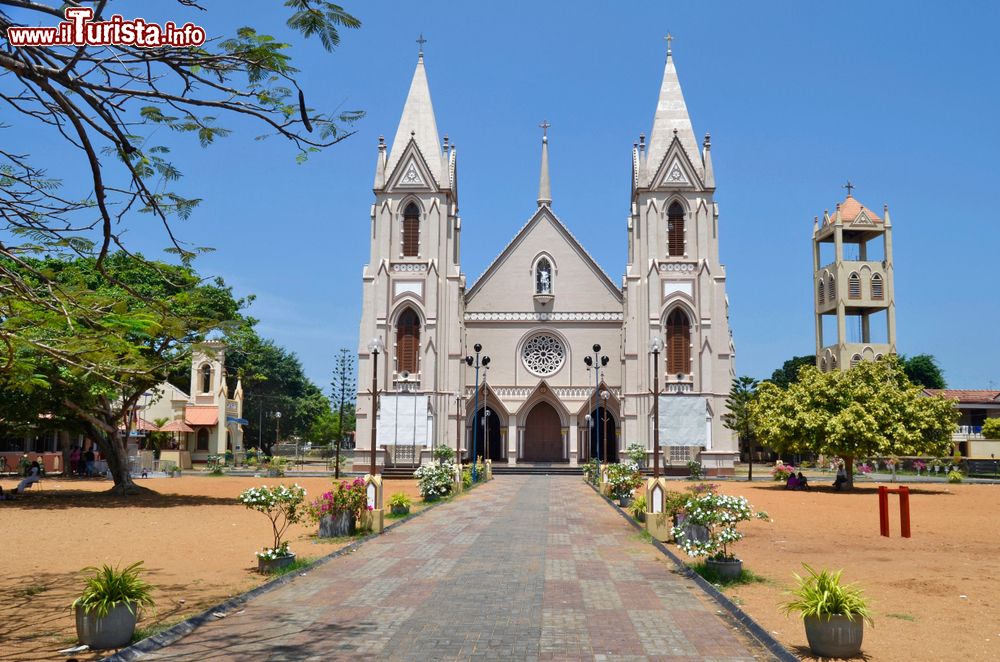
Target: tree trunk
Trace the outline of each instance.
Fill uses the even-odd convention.
[[[847,478],[847,482],[845,483],[845,487],[852,490],[854,486],[853,456],[846,456],[842,458],[845,464],[845,471]]]

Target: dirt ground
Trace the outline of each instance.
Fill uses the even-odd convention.
[[[297,483],[306,488],[310,500],[332,487],[330,478],[298,478],[209,477],[192,475],[179,478],[147,479],[139,483],[154,492],[125,499],[98,494],[112,487],[109,481],[45,479],[42,492],[32,491],[15,501],[0,501],[0,522],[5,539],[0,584],[0,660],[66,659],[56,652],[76,644],[75,621],[69,606],[83,586],[79,571],[86,566],[123,565],[143,559],[146,580],[155,585],[156,613],[143,616],[139,628],[160,624],[172,624],[267,581],[256,572],[255,552],[272,542],[269,519],[238,504],[235,499],[245,488],[264,484]],[[316,559],[346,545],[349,541],[322,541],[315,538],[315,524],[294,524],[286,538],[299,558]],[[420,506],[415,480],[385,481],[385,497],[404,491]],[[0,480],[5,491],[17,485],[13,479]],[[100,656],[76,656],[82,661]]]
[[[873,661],[918,660],[1000,660],[1000,532],[992,520],[1000,510],[1000,485],[912,484],[910,497],[912,538],[900,538],[898,497],[890,495],[891,538],[880,537],[876,483],[861,483],[852,493],[835,492],[817,477],[811,492],[786,491],[778,483],[721,482],[721,493],[746,496],[756,509],[767,511],[773,522],[754,521],[743,525],[746,537],[733,548],[746,568],[763,577],[766,582],[727,588],[725,592],[768,631],[797,655],[811,660],[801,618],[783,616],[778,607],[795,583],[792,573],[804,574],[803,561],[816,569],[844,569],[843,580],[860,584],[870,598],[876,627],[865,627],[863,655]],[[679,482],[676,489],[692,484]]]

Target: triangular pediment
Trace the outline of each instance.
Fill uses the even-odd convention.
[[[702,189],[703,185],[695,167],[683,148],[679,139],[675,137],[653,179],[652,189]]]
[[[542,205],[469,289],[466,298],[466,307],[470,312],[483,310],[511,312],[535,310],[536,303],[533,270],[536,260],[544,253],[552,263],[552,295],[558,303],[546,311],[565,310],[596,312],[613,310],[619,313],[623,295],[620,290],[547,205]],[[472,303],[482,296],[482,303]]]
[[[415,140],[411,140],[388,180],[390,184],[385,188],[389,190],[412,191],[428,191],[437,190],[438,184],[431,170],[416,144]]]
[[[873,227],[875,224],[865,211],[861,211],[859,214],[851,223],[852,226]]]

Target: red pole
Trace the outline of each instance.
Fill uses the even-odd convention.
[[[888,504],[888,488],[884,486],[879,486],[878,498],[879,504],[880,534],[885,537],[889,537],[890,535],[889,527]]]
[[[899,487],[900,501],[901,534],[903,538],[911,538],[910,519],[909,496],[909,488],[904,486]]]

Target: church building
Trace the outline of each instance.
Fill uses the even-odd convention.
[[[627,262],[619,281],[605,272],[571,230],[572,220],[558,217],[551,193],[547,136],[542,137],[539,188],[533,203],[524,191],[527,220],[481,276],[470,284],[462,270],[460,246],[463,231],[477,232],[474,219],[465,227],[459,213],[457,149],[438,133],[422,51],[392,144],[379,139],[371,212],[370,257],[364,269],[359,348],[356,468],[366,470],[373,437],[372,382],[378,389],[375,441],[379,465],[427,462],[434,446],[445,445],[501,463],[583,463],[592,458],[615,460],[632,444],[639,444],[652,462],[654,419],[654,365],[660,395],[659,424],[664,466],[683,467],[697,459],[709,474],[731,474],[738,452],[735,438],[721,422],[734,373],[734,348],[729,327],[724,268],[719,259],[719,218],[709,136],[699,143],[692,126],[669,47],[651,132],[632,144],[631,195],[622,241],[627,242]]]

